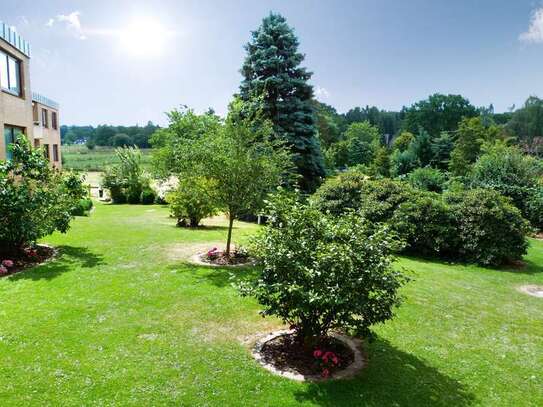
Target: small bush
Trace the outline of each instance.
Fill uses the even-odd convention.
[[[447,195],[446,200],[450,205],[456,225],[456,231],[459,241],[458,255],[463,259],[485,265],[497,265],[521,259],[526,252],[528,245],[526,237],[530,227],[516,207],[512,205],[510,200],[504,197],[495,191],[484,189],[474,189],[460,193]]]
[[[72,211],[72,215],[77,216],[87,216],[89,211],[91,210],[93,206],[93,201],[89,198],[83,198],[79,200],[79,201],[73,209]]]
[[[407,177],[408,182],[415,188],[421,190],[441,193],[443,191],[445,182],[446,182],[446,177],[440,170],[429,167],[423,168],[418,168],[411,172]]]
[[[202,219],[214,215],[217,209],[216,198],[216,194],[213,182],[203,177],[192,177],[180,180],[178,187],[174,192],[167,194],[166,199],[170,205],[172,216],[176,218],[179,226],[186,225],[192,227],[197,227]]]
[[[333,215],[339,215],[344,213],[349,209],[359,209],[363,185],[367,180],[367,176],[360,172],[355,170],[350,170],[333,178],[329,178],[315,193],[312,197],[312,202],[315,207],[325,213],[329,213]]]
[[[263,315],[275,315],[294,328],[299,339],[310,348],[331,329],[343,329],[367,336],[372,325],[393,318],[393,308],[399,304],[397,289],[405,282],[403,276],[392,268],[391,249],[395,243],[392,236],[385,227],[375,231],[365,220],[353,213],[339,217],[324,215],[313,207],[303,204],[289,196],[280,195],[271,200],[266,212],[270,216],[269,223],[253,243],[255,252],[263,261],[264,269],[259,280],[244,287],[242,292],[253,295],[264,307]]]
[[[16,254],[39,239],[56,231],[66,232],[72,219],[72,210],[86,193],[82,180],[76,174],[64,173],[52,169],[40,150],[31,149],[25,136],[17,137],[16,142],[8,147],[12,150],[13,158],[9,161],[0,161],[0,253],[9,254]]]
[[[145,205],[153,204],[155,202],[156,196],[155,192],[150,188],[146,188],[141,192],[140,199],[141,203]]]
[[[412,196],[406,201],[399,205],[395,211],[390,222],[391,226],[405,242],[407,251],[418,254],[427,255],[449,254],[456,249],[457,243],[455,225],[450,208],[444,203],[439,194],[426,192],[421,192]]]
[[[143,189],[150,189],[150,181],[147,175],[143,170],[142,165],[142,156],[140,150],[136,147],[124,147],[116,149],[116,155],[120,163],[107,168],[102,177],[101,184],[102,187],[109,190],[113,203],[119,204],[124,203],[137,204],[141,202],[141,197]]]
[[[531,194],[528,196],[526,201],[524,205],[524,210],[525,216],[531,223],[536,229],[543,230],[543,186],[541,186],[533,189]]]
[[[394,213],[399,206],[413,197],[417,192],[410,185],[405,182],[388,179],[374,180],[366,182],[363,186],[361,198],[360,211],[363,216],[372,222],[387,222],[393,217]]]

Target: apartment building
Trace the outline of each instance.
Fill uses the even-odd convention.
[[[9,160],[11,155],[8,145],[12,143],[18,135],[25,135],[31,144],[36,148],[42,148],[45,155],[55,168],[61,168],[61,146],[59,116],[59,106],[53,100],[31,91],[30,80],[30,63],[31,51],[29,43],[22,38],[12,27],[0,22],[0,160]]]

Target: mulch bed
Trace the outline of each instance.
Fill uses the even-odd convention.
[[[201,256],[202,261],[210,264],[217,265],[237,265],[250,264],[253,260],[246,256],[240,257],[231,256],[229,257],[225,255],[220,255],[211,259],[205,255]]]
[[[6,256],[0,255],[0,263],[4,260],[9,260],[13,261],[13,267],[6,267],[8,273],[0,274],[0,278],[5,277],[20,272],[29,267],[35,266],[46,261],[55,255],[56,251],[54,248],[44,245],[37,245],[26,250],[15,256]]]
[[[293,371],[304,376],[317,376],[321,375],[322,369],[314,356],[312,351],[309,353],[304,349],[303,344],[295,340],[294,334],[286,334],[277,337],[267,342],[262,346],[261,353],[264,362],[273,366],[277,369],[283,371]],[[354,354],[350,347],[337,339],[329,337],[322,340],[318,347],[324,351],[332,351],[340,360],[337,370],[343,370],[354,361]]]

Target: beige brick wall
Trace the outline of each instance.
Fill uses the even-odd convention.
[[[30,141],[33,142],[32,100],[30,82],[29,58],[23,54],[18,50],[0,38],[0,49],[21,61],[21,81],[22,95],[19,97],[0,90],[0,159],[5,159],[6,155],[6,150],[4,132],[4,126],[9,125],[23,128]]]
[[[43,146],[47,145],[49,150],[49,155],[52,165],[59,169],[62,169],[61,156],[60,118],[59,111],[50,107],[33,101],[34,115],[34,124],[33,135],[35,140],[34,143],[36,147],[38,145]],[[47,112],[47,117],[48,127],[44,127],[42,120],[42,111],[44,108]],[[53,112],[55,112],[57,116],[57,129],[53,129],[53,119],[52,121]],[[54,146],[57,145],[58,156],[58,160],[54,161]]]

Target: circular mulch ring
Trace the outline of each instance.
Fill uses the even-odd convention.
[[[524,285],[517,288],[519,289],[517,290],[525,294],[539,298],[543,298],[543,286],[533,285]]]
[[[14,266],[9,268],[7,274],[0,274],[0,278],[10,276],[23,271],[31,267],[39,266],[48,262],[55,258],[58,254],[58,250],[53,247],[46,244],[39,244],[33,247],[35,254],[31,255],[27,255],[12,259],[9,259],[14,261]],[[0,259],[0,261],[6,260],[8,259]]]
[[[293,347],[289,349],[293,342],[293,330],[282,330],[270,334],[256,342],[251,355],[266,369],[274,374],[297,381],[321,381],[331,379],[344,379],[353,377],[361,371],[365,364],[361,349],[362,345],[361,340],[337,333],[331,333],[328,346],[338,355],[343,362],[341,368],[335,371],[327,378],[323,378],[315,368],[315,359],[310,355],[303,355],[301,351]]]
[[[247,258],[245,262],[235,263],[230,264],[226,263],[222,264],[209,262],[205,258],[206,253],[197,253],[188,258],[189,262],[193,264],[214,267],[240,267],[253,266],[257,264],[256,260],[252,258]]]

